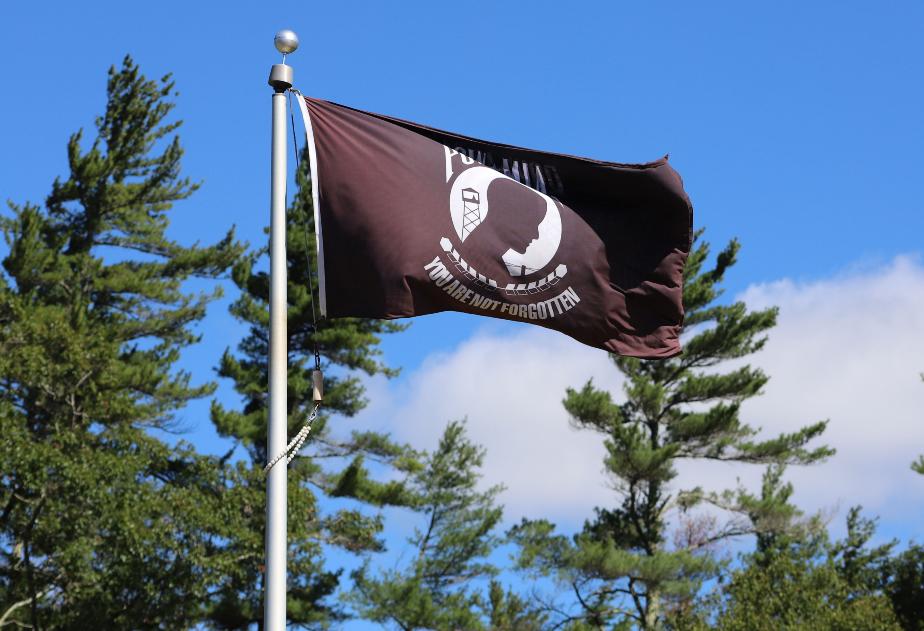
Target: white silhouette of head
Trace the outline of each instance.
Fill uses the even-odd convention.
[[[560,212],[555,201],[546,195],[522,184],[495,170],[484,166],[475,166],[462,172],[453,183],[450,193],[450,210],[453,226],[458,237],[463,242],[486,221],[490,208],[488,189],[493,181],[503,179],[523,188],[543,200],[546,208],[544,217],[537,225],[522,225],[523,238],[513,240],[508,249],[500,255],[511,276],[519,276],[540,270],[550,262],[559,248],[562,228]],[[494,213],[517,213],[517,208],[496,208]],[[525,237],[533,237],[524,242]]]

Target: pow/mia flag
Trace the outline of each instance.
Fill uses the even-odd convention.
[[[484,141],[311,98],[299,98],[309,142],[318,248],[321,311],[328,317],[349,316],[394,319],[451,310],[531,323],[560,331],[588,345],[630,357],[667,358],[680,352],[679,336],[682,319],[682,270],[691,245],[692,208],[679,176],[664,159],[644,164],[619,164],[538,151]]]

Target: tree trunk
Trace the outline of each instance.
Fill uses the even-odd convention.
[[[645,631],[658,631],[661,627],[660,623],[661,603],[661,597],[659,592],[649,589],[646,598],[647,602],[646,610],[644,613],[644,619],[643,626]]]

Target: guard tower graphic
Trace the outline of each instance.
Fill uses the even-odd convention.
[[[464,241],[467,236],[481,223],[480,198],[479,192],[473,188],[463,188],[461,192],[463,203],[462,228],[461,239]]]

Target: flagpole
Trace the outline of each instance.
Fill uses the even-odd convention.
[[[287,300],[286,221],[287,142],[286,137],[286,90],[292,87],[293,69],[284,63],[286,55],[298,47],[298,39],[293,31],[283,30],[276,33],[275,46],[283,55],[283,63],[272,66],[268,83],[273,89],[272,104],[271,179],[270,294],[270,334],[268,363],[269,375],[269,415],[267,435],[267,457],[283,452],[287,443]],[[287,469],[283,461],[269,470],[267,482],[267,513],[265,537],[264,618],[263,631],[284,631],[286,627]]]

